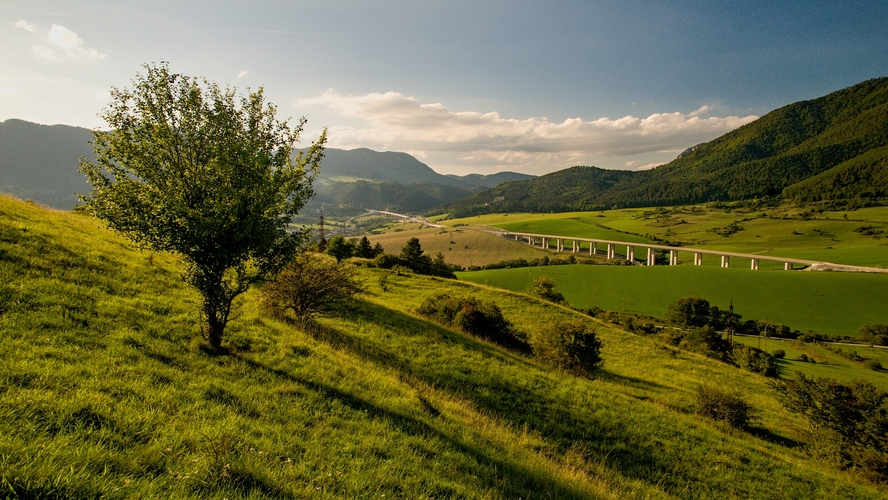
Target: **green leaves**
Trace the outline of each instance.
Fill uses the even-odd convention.
[[[305,231],[288,232],[288,224],[313,194],[312,181],[318,173],[326,132],[313,145],[292,157],[293,148],[306,121],[301,117],[294,128],[276,119],[276,106],[265,103],[263,89],[238,97],[236,90],[201,79],[171,73],[166,62],[144,66],[146,74],[137,76],[130,89],[112,89],[113,102],[101,114],[111,129],[107,132],[95,131],[96,165],[82,159],[80,168],[94,188],[91,194],[82,198],[88,211],[145,248],[181,254],[187,263],[186,281],[204,295],[204,314],[210,324],[217,323],[224,329],[231,300],[253,283],[284,267],[308,237]]]

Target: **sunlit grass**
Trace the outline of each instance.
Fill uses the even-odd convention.
[[[254,289],[241,299],[224,340],[231,354],[208,355],[198,335],[197,296],[182,283],[176,258],[141,252],[84,216],[42,210],[23,203],[0,198],[0,487],[21,497],[278,498],[622,498],[712,497],[878,498],[885,492],[805,456],[794,430],[804,425],[798,416],[783,411],[766,379],[599,324],[567,309],[521,295],[467,283],[361,269],[367,292],[341,318],[325,318],[306,330],[262,315]],[[494,300],[517,327],[531,334],[542,324],[568,319],[589,322],[604,340],[604,370],[592,381],[566,375],[522,356],[426,321],[412,312],[426,296],[443,291]],[[695,390],[700,384],[735,385],[761,413],[757,430],[745,434],[698,418],[692,412]]]

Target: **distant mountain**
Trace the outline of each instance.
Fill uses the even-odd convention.
[[[867,81],[817,99],[790,104],[712,141],[689,148],[672,162],[648,171],[607,171],[592,167],[575,167],[526,181],[507,183],[436,209],[458,217],[490,211],[549,211],[592,210],[616,207],[652,206],[738,200],[767,196],[784,196],[791,199],[814,201],[860,197],[888,198],[888,77]]]
[[[506,172],[485,176],[474,174],[463,177],[441,175],[409,154],[394,152],[378,152],[367,149],[344,150],[327,148],[316,187],[318,198],[314,204],[327,203],[353,207],[384,208],[412,212],[418,212],[468,196],[475,190],[494,186],[499,182],[516,178],[531,178],[525,175]],[[15,119],[0,122],[0,191],[60,209],[71,209],[78,201],[76,193],[89,193],[91,188],[77,169],[80,157],[94,158],[92,146],[92,132],[84,128],[61,125],[46,126]]]
[[[51,207],[62,209],[71,209],[77,201],[76,193],[87,193],[90,189],[84,175],[78,172],[78,161],[81,155],[93,159],[92,134],[88,129],[63,125],[46,126],[15,119],[10,119],[0,123],[0,192],[6,192],[24,199],[31,199]]]

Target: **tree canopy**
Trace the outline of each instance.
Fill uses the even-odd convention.
[[[213,348],[219,348],[234,298],[248,289],[249,285],[278,271],[293,258],[307,239],[307,229],[289,231],[288,224],[313,194],[312,182],[318,171],[327,131],[310,147],[291,155],[306,120],[301,117],[295,127],[276,119],[276,106],[265,102],[263,88],[240,97],[236,90],[202,79],[172,73],[164,62],[144,65],[146,74],[137,74],[130,88],[111,88],[112,103],[101,114],[111,130],[94,132],[95,164],[81,158],[80,169],[93,187],[89,196],[81,196],[87,210],[113,228],[145,248],[179,254],[186,264],[184,279],[202,295],[203,335]]]

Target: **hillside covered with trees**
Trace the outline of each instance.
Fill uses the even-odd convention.
[[[781,196],[800,201],[812,201],[859,198],[867,199],[888,197],[888,178],[885,167],[888,151],[888,78],[877,78],[812,100],[799,102],[780,108],[755,121],[707,143],[693,147],[668,164],[646,171],[608,171],[593,167],[575,167],[525,181],[507,183],[435,210],[458,217],[493,211],[555,211],[594,210],[618,207],[660,206]]]

